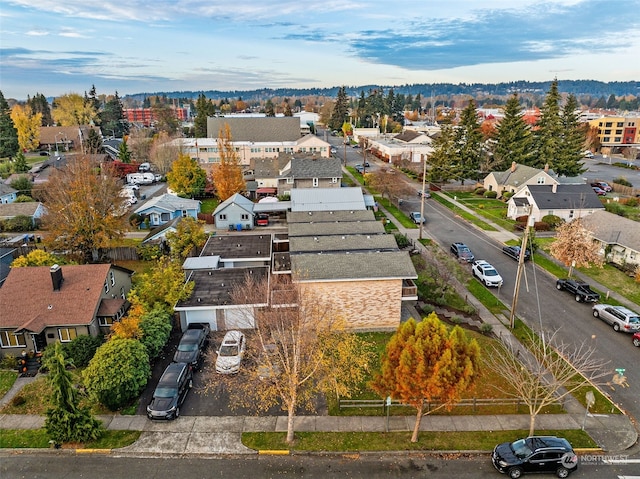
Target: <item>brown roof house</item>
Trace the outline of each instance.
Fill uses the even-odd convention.
[[[108,332],[112,323],[120,319],[130,307],[126,297],[131,287],[131,277],[134,271],[108,264],[53,266],[12,268],[0,291],[0,355],[19,355],[24,351],[40,352],[48,345],[57,341],[69,342],[83,333],[95,336]]]

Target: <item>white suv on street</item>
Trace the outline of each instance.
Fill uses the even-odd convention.
[[[623,332],[634,333],[640,331],[640,315],[629,309],[622,306],[617,306],[605,304],[597,304],[593,306],[593,316],[601,319],[611,325],[616,332],[623,331]]]
[[[484,260],[477,260],[472,263],[472,274],[488,287],[501,287],[503,283],[503,279],[494,267]]]

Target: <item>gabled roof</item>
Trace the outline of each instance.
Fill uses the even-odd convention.
[[[87,265],[70,265],[62,266],[63,283],[58,292],[54,290],[49,266],[12,268],[0,291],[0,327],[39,333],[47,326],[88,325],[93,321],[100,305],[105,282],[110,268],[117,268],[132,274],[129,270],[108,264],[91,264]]]
[[[39,208],[44,208],[42,203],[38,202],[30,202],[18,203],[14,202],[12,203],[6,203],[0,204],[0,218],[12,218],[16,216],[27,216],[32,217],[37,212]]]
[[[532,198],[539,209],[605,209],[599,198],[590,186],[585,184],[571,184],[569,185],[561,184],[556,186],[556,193],[553,192],[553,185],[528,185],[524,188],[528,188]]]
[[[497,171],[489,173],[494,176],[498,185],[510,185],[517,186],[523,184],[542,173],[545,173],[557,181],[555,172],[551,169],[547,171],[520,164],[515,164],[515,171],[512,171],[513,167],[511,167],[505,171]]]
[[[160,239],[161,238],[165,238],[166,234],[171,231],[176,231],[178,224],[182,219],[184,217],[180,216],[168,222],[154,228],[148,233],[142,241],[142,243],[145,243]]]
[[[236,193],[217,206],[213,214],[216,215],[229,207],[233,205],[237,206],[251,214],[253,213],[253,207],[254,203],[240,193]]]
[[[18,193],[18,190],[16,190],[8,185],[1,182],[0,183],[0,196],[10,195],[11,194]]]
[[[292,158],[288,166],[289,168],[282,172],[281,176],[297,179],[304,178],[342,178],[342,168],[340,159],[331,157],[332,158]]]
[[[279,175],[281,170],[288,164],[291,159],[291,153],[281,153],[275,158],[254,158],[250,159],[250,167],[254,172],[253,177],[257,179],[272,178],[277,178]]]
[[[363,197],[362,189],[358,187],[346,187],[342,188],[294,188],[290,191],[291,205],[291,211],[328,211],[351,210],[362,210],[366,209]]]
[[[224,130],[225,124],[229,124],[232,140],[234,142],[244,141],[263,142],[296,141],[301,138],[300,125],[300,119],[295,117],[240,117],[236,118],[230,117],[209,117],[207,120],[207,136],[211,138],[217,138],[221,129]]]
[[[640,252],[640,224],[630,219],[605,211],[597,211],[581,219],[582,225],[591,232],[596,239],[608,244],[618,244],[627,248]]]
[[[341,253],[291,255],[291,269],[296,281],[305,282],[330,281],[358,281],[392,279],[417,279],[415,268],[407,252],[403,251],[381,253],[361,252],[347,254]]]
[[[409,143],[414,142],[419,139],[430,142],[430,138],[425,133],[414,130],[409,129],[405,129],[403,132],[393,137],[394,139],[402,142]]]
[[[147,210],[154,209],[162,211],[173,212],[185,209],[195,209],[199,211],[201,202],[198,200],[183,198],[170,194],[166,193],[160,196],[154,197],[136,209],[134,213],[140,213]]]

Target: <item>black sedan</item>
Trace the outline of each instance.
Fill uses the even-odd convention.
[[[519,261],[520,256],[521,252],[521,246],[504,246],[502,250],[504,253],[517,261]],[[529,260],[531,255],[530,250],[527,248],[524,253],[524,261]]]

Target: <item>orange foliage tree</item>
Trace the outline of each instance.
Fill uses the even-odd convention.
[[[568,223],[565,223],[559,226],[556,231],[556,238],[550,247],[550,251],[552,255],[566,266],[570,267],[568,276],[571,276],[573,267],[589,267],[592,265],[602,267],[605,261],[599,252],[601,246],[593,239],[591,234],[587,229],[583,227],[580,220],[576,219]]]
[[[220,163],[214,165],[212,172],[212,177],[218,198],[223,201],[237,193],[243,191],[246,187],[238,155],[232,143],[232,138],[229,125],[225,124],[223,129],[220,130],[217,142],[220,156]]]

